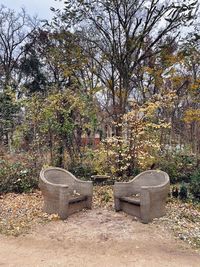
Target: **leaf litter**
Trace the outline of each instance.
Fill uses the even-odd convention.
[[[43,204],[43,198],[40,191],[36,191],[32,193],[20,194],[11,193],[0,196],[0,233],[2,234],[16,236],[27,233],[38,224],[44,224],[54,220],[59,220],[59,216],[56,214],[49,215],[42,210]],[[166,206],[167,214],[163,217],[158,219],[154,219],[152,223],[159,227],[163,227],[173,232],[176,237],[188,243],[195,248],[200,248],[200,205],[195,205],[191,203],[186,203],[170,198]],[[93,207],[97,208],[101,207],[113,210],[113,191],[111,186],[94,186]]]

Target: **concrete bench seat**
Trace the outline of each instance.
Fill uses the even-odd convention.
[[[92,182],[88,181],[83,181],[78,179],[71,173],[61,168],[53,167],[48,167],[50,168],[43,169],[40,173],[39,186],[42,192],[44,199],[44,211],[49,214],[54,214],[52,213],[58,214],[61,219],[66,219],[69,215],[73,213],[81,210],[87,208],[91,209],[92,203],[93,187]]]
[[[138,197],[136,196],[132,196],[128,197],[122,197],[121,196],[120,201],[122,201],[133,204],[139,206],[140,206],[140,199],[138,195]]]
[[[82,195],[76,196],[72,195],[69,200],[69,203],[75,203],[87,200],[87,196]]]
[[[141,173],[134,178],[128,182],[116,182],[114,185],[114,194],[115,210],[118,211],[122,210],[127,213],[134,216],[138,217],[144,223],[150,222],[153,218],[157,218],[165,215],[165,207],[166,199],[168,195],[170,186],[169,178],[168,174],[162,171],[156,170],[150,170]]]

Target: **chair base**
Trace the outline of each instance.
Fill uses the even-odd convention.
[[[61,219],[63,220],[67,219],[68,216],[84,209],[91,209],[91,201],[89,197],[84,197],[80,196],[76,198],[70,198],[68,203],[65,204],[67,205],[62,205],[62,209],[59,205],[59,202],[54,200],[54,202],[49,200],[49,199],[46,201],[44,201],[44,209],[43,207],[44,212],[48,213],[49,214],[58,214]]]
[[[68,207],[68,216],[72,214],[80,211],[84,209],[87,209],[88,208],[87,204],[87,200],[85,200],[83,201],[70,203]]]
[[[132,203],[123,202],[125,201],[120,201],[120,205],[122,210],[126,213],[133,216],[140,218],[141,218],[140,206],[131,204]]]
[[[137,201],[134,205],[133,202],[134,201],[128,201],[129,198],[123,198],[121,199],[115,198],[115,209],[116,211],[120,211],[121,210],[130,215],[136,217],[143,223],[148,223],[152,221],[152,219],[146,216],[143,218],[141,210],[141,206]]]
[[[123,202],[123,199],[117,199],[116,197],[115,202],[115,209],[118,213],[118,211],[123,211],[128,214],[138,218],[141,222],[146,224],[147,223],[151,222],[153,219],[154,218],[158,218],[163,216],[166,214],[164,205],[162,208],[160,207],[154,210],[147,216],[147,213],[142,214],[141,210],[141,206],[137,204],[139,203],[134,204],[130,202],[130,204],[127,200],[127,198],[123,198],[125,199]]]

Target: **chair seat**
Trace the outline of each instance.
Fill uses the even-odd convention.
[[[79,202],[84,201],[87,199],[87,196],[81,195],[73,195],[71,196],[70,197],[69,202],[70,204]]]
[[[133,204],[139,206],[140,206],[140,198],[141,197],[137,196],[133,195],[135,196],[121,197],[120,200],[131,204]]]

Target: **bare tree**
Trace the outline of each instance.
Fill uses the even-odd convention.
[[[133,92],[137,93],[137,69],[147,59],[159,53],[162,48],[161,43],[166,43],[170,40],[169,46],[179,37],[180,25],[189,25],[195,15],[197,8],[197,1],[187,1],[186,3],[170,1],[154,0],[150,1],[142,0],[87,0],[79,1],[69,0],[64,2],[66,6],[64,12],[60,12],[59,14],[68,26],[73,26],[73,30],[78,32],[83,44],[82,47],[88,56],[92,56],[97,63],[101,66],[99,74],[92,70],[96,75],[100,77],[103,85],[108,93],[110,108],[109,109],[115,122],[120,123],[122,116],[126,111],[128,100]],[[95,46],[96,53],[92,55],[90,52]],[[120,127],[115,134],[120,135]],[[174,38],[167,38],[170,34]]]
[[[19,84],[20,78],[19,72],[20,68],[19,67],[21,58],[22,58],[27,50],[28,46],[24,44],[26,44],[30,36],[36,28],[38,24],[37,18],[33,18],[29,17],[23,8],[19,13],[15,13],[14,11],[3,6],[1,6],[0,9],[0,62],[1,70],[0,68],[1,86],[1,90],[11,85],[15,87]]]
[[[31,19],[23,8],[19,13],[15,13],[14,11],[3,6],[1,6],[0,9],[0,101],[0,128],[1,142],[3,138],[5,144],[7,145],[10,143],[16,122],[17,114],[20,110],[18,104],[16,100],[16,94],[19,85],[22,78],[22,71],[21,64],[23,64],[23,61],[27,52],[31,46],[29,38],[36,28],[38,23],[37,18]],[[11,97],[11,89],[14,93]]]

